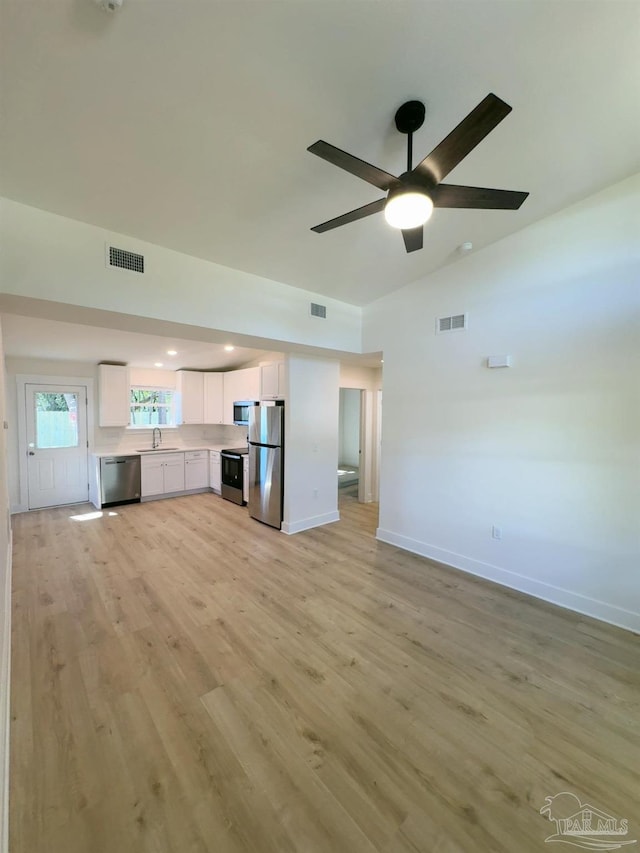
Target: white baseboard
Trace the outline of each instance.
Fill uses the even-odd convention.
[[[10,693],[11,645],[11,579],[12,557],[12,540],[10,532],[6,557],[5,587],[3,593],[2,631],[0,637],[0,819],[0,853],[8,853],[9,807],[9,775],[10,765],[9,761]]]
[[[486,579],[568,609],[640,634],[640,613],[635,612],[558,587],[463,555],[457,554],[379,527],[376,532],[376,538],[381,541],[449,566]]]
[[[282,522],[281,532],[290,535],[309,529],[338,521],[341,519],[338,511],[333,511],[324,514],[300,520],[300,521],[290,523],[286,522]]]
[[[146,502],[169,499],[196,494],[205,493],[210,493],[211,489],[208,487],[200,488],[169,493],[165,493],[143,496],[140,498],[140,502]]]

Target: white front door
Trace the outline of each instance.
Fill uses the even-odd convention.
[[[34,384],[26,383],[25,388],[25,400],[27,437],[28,507],[32,509],[88,501],[87,418],[87,390],[85,386]]]

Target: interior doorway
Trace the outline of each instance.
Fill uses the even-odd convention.
[[[338,487],[342,495],[349,494],[363,501],[361,464],[362,456],[362,393],[361,389],[340,388],[339,415],[339,447],[338,470]]]

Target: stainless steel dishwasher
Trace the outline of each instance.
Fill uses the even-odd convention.
[[[100,461],[101,502],[102,506],[110,506],[128,503],[140,502],[141,488],[141,473],[140,456],[114,456],[102,457]]]

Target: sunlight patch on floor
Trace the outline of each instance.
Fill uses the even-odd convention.
[[[70,516],[70,520],[77,521],[86,521],[95,520],[104,517],[109,517],[118,516],[118,513],[111,511],[106,513],[102,511],[95,511],[76,515]]]

